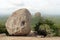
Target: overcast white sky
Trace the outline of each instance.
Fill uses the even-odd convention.
[[[3,14],[3,15],[6,14],[10,14],[16,10],[23,8],[25,8],[29,9],[29,10],[32,14],[38,11],[42,13],[43,14],[48,14],[55,15],[53,14],[58,15],[60,14],[60,0],[0,0],[0,15]]]

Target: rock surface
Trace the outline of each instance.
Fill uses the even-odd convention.
[[[35,31],[31,31],[28,36],[35,37],[37,36],[37,33]]]
[[[28,35],[30,33],[31,29],[30,27],[31,15],[29,11],[27,9],[23,8],[24,9],[20,9],[14,12],[8,19],[6,23],[6,28],[9,34],[12,35]]]
[[[37,12],[36,11],[35,16],[40,17],[41,17],[41,13],[39,12]]]

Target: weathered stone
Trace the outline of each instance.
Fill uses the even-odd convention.
[[[34,31],[32,31],[27,35],[29,36],[36,37],[37,35],[38,34]]]
[[[31,29],[30,27],[31,15],[29,11],[27,9],[23,8],[23,9],[18,10],[13,13],[8,19],[6,23],[6,28],[9,34],[12,35],[28,35],[30,33]]]
[[[39,12],[37,12],[36,11],[35,16],[40,17],[41,17],[41,13]]]

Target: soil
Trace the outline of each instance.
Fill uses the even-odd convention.
[[[0,40],[60,40],[60,37],[47,37],[43,38],[39,37],[34,37],[22,36],[7,36],[4,34],[0,34]]]

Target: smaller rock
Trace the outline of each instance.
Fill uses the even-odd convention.
[[[39,12],[37,12],[36,11],[35,16],[40,17],[41,17],[41,13]]]
[[[31,31],[29,35],[28,36],[36,37],[37,35],[37,33],[35,31]]]
[[[7,34],[4,33],[0,34],[0,36],[7,36],[5,35]]]

